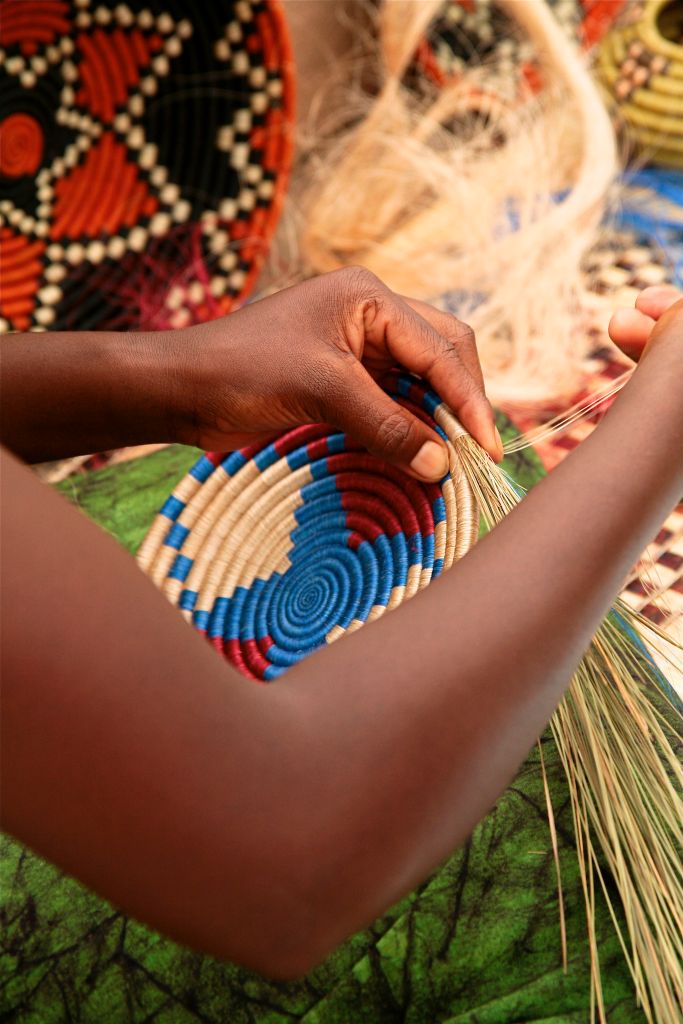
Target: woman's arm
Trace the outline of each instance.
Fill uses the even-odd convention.
[[[175,351],[181,332],[120,333],[114,332],[40,332],[4,335],[0,344],[0,438],[5,446],[27,462],[38,462],[137,444],[173,441],[172,409],[168,400]]]
[[[470,431],[495,459],[502,454],[491,407],[487,400],[472,331],[454,317],[394,294],[372,275],[356,267],[318,277],[247,306],[225,318],[184,330],[140,333],[99,332],[7,335],[0,346],[0,437],[3,444],[27,461],[39,461],[133,444],[178,441],[216,450],[228,450],[265,439],[302,422],[324,421],[348,432],[371,450],[424,479],[440,479],[447,467],[446,449],[436,433],[386,396],[375,381],[397,363],[428,378]]]
[[[518,509],[448,573],[396,611],[306,660],[271,688],[250,684],[237,675],[191,630],[115,544],[7,455],[3,460],[3,826],[127,911],[187,944],[279,976],[299,975],[420,881],[463,839],[504,788],[554,709],[583,651],[631,564],[683,491],[683,308],[681,303],[661,319],[642,364],[593,435],[527,497]]]

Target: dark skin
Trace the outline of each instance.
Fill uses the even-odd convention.
[[[671,290],[649,289],[638,301],[639,309],[614,318],[611,336],[642,360],[601,425],[513,513],[454,568],[407,604],[294,667],[275,687],[249,686],[195,634],[117,545],[7,454],[3,455],[3,628],[2,805],[3,827],[130,913],[187,944],[281,978],[300,975],[424,878],[470,831],[504,789],[557,705],[574,669],[631,565],[683,492],[683,304]],[[389,304],[384,287],[367,277],[331,280],[331,274],[304,292],[260,304],[192,334],[178,366],[159,356],[151,337],[133,355],[124,341],[118,382],[110,380],[113,341],[85,369],[75,340],[39,338],[45,363],[38,374],[13,343],[2,382],[8,445],[28,458],[57,455],[40,437],[55,430],[66,454],[114,443],[182,438],[220,448],[304,420],[324,419],[350,429],[378,451],[408,466],[427,437],[414,424],[384,432],[381,417],[391,411],[368,386],[357,358],[363,355],[376,375],[397,358],[428,376],[485,444],[491,422],[482,391],[462,382],[478,376],[466,331],[460,355],[434,380],[436,365],[458,341],[439,332],[439,342],[399,306],[398,324],[377,312]],[[357,416],[356,388],[366,388],[361,419]],[[269,353],[257,363],[252,343]],[[418,307],[421,322],[438,315]],[[336,324],[331,346],[325,325]]]
[[[181,331],[140,334],[36,334],[8,336],[3,343],[3,442],[17,454],[32,462],[131,444],[175,440],[211,450],[228,450],[270,437],[302,422],[328,422],[349,432],[367,448],[424,479],[439,479],[447,469],[446,449],[437,434],[390,399],[375,382],[398,363],[429,379],[433,386],[459,414],[464,425],[495,459],[502,456],[491,407],[485,396],[481,369],[471,328],[454,317],[391,292],[378,279],[357,267],[313,279],[243,308],[226,319]],[[412,461],[428,441],[438,446],[411,469]]]

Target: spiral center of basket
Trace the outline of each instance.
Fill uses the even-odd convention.
[[[40,165],[42,159],[44,145],[43,130],[34,117],[22,112],[18,112],[7,117],[0,121],[0,175],[11,178],[34,174]]]

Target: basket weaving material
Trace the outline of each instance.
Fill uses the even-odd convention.
[[[141,565],[194,625],[245,675],[271,681],[312,651],[392,609],[415,594],[470,549],[478,537],[479,518],[475,496],[460,470],[452,447],[450,471],[438,485],[422,484],[365,452],[343,435],[321,425],[297,427],[268,446],[228,454],[207,454],[198,461],[164,505],[137,556]],[[407,375],[396,376],[389,389],[395,399],[431,424],[447,440],[464,431],[438,396]]]
[[[644,3],[633,3],[626,6],[623,23],[606,36],[601,47],[598,65],[602,80],[617,106],[630,138],[638,148],[658,162],[683,169],[683,9],[677,0],[650,0]]]
[[[185,0],[130,0],[129,4],[91,0],[2,0],[0,7],[0,273],[3,283],[0,305],[0,330],[180,327],[227,313],[250,293],[277,221],[291,161],[293,109],[293,67],[284,15],[277,0],[220,0],[198,5]]]

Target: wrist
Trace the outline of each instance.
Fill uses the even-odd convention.
[[[111,352],[120,384],[122,401],[116,404],[121,410],[123,417],[121,428],[125,429],[133,424],[139,443],[187,443],[185,418],[188,405],[188,391],[192,388],[189,370],[191,363],[187,354],[187,332],[182,329],[143,332],[134,332],[117,336]]]
[[[153,348],[152,360],[157,369],[158,381],[156,390],[157,420],[163,421],[168,441],[201,447],[201,411],[208,399],[215,382],[211,377],[213,362],[210,351],[211,343],[211,324],[206,324],[155,333],[149,342]]]
[[[628,382],[595,432],[602,438],[611,434],[616,451],[628,456],[626,463],[631,473],[642,472],[642,459],[659,466],[661,483],[671,479],[679,494],[683,484],[683,402],[681,398],[681,383],[683,379],[683,346],[662,341],[645,353]]]

